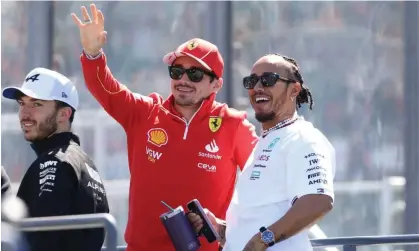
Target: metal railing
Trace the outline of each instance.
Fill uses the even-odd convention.
[[[89,229],[92,228],[104,228],[106,232],[106,246],[105,250],[110,251],[117,251],[117,233],[116,220],[112,215],[103,213],[104,214],[91,214],[68,216],[58,216],[46,217],[30,218],[19,221],[17,224],[20,230],[25,231],[39,231],[62,230]]]
[[[414,244],[419,244],[419,234],[414,234],[410,235],[400,235],[378,236],[370,236],[348,237],[331,238],[321,239],[315,239],[311,240],[312,246],[316,248],[327,247],[334,246],[334,247],[338,246],[342,246],[344,251],[356,251],[358,246],[384,245],[389,244],[403,244],[407,245]]]
[[[115,218],[109,214],[85,214],[87,215],[64,216],[44,217],[24,219],[17,223],[21,231],[39,231],[62,230],[70,230],[92,228],[104,228],[107,234],[106,237],[106,247],[102,248],[102,250],[111,251],[126,251],[126,246],[117,246],[117,230]],[[342,246],[344,251],[356,251],[358,246],[362,246],[394,244],[405,244],[403,245],[419,244],[419,234],[411,234],[409,235],[370,236],[348,237],[318,239],[312,239],[311,241],[313,248],[321,248]]]
[[[389,244],[402,244],[406,245],[415,244],[419,244],[419,234],[414,234],[410,235],[401,235],[379,236],[370,236],[348,237],[331,238],[321,239],[315,239],[311,240],[312,245],[315,249],[319,248],[334,247],[343,247],[343,251],[356,251],[358,246],[384,245]],[[119,246],[116,251],[126,251],[126,246]]]

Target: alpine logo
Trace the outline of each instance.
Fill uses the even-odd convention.
[[[205,148],[208,152],[212,153],[216,153],[220,150],[219,149],[214,139],[210,142],[210,143],[205,146]]]

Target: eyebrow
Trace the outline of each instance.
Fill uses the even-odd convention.
[[[42,100],[33,98],[29,98],[31,99],[29,101],[33,102],[37,102],[41,101],[42,103]],[[23,101],[22,98],[23,97],[21,97],[16,100],[18,101]]]

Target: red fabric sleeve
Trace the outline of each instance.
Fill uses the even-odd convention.
[[[87,87],[96,100],[100,103],[107,113],[111,116],[127,130],[132,123],[134,121],[138,119],[142,120],[146,118],[151,110],[153,105],[153,98],[131,92],[126,86],[118,82],[118,80],[114,78],[106,63],[106,57],[103,53],[98,59],[90,60],[82,52],[81,61],[84,78]]]
[[[255,127],[247,119],[243,119],[240,123],[237,129],[235,140],[234,155],[235,161],[242,171],[249,156],[252,152],[255,146],[258,141],[258,137],[255,131]]]

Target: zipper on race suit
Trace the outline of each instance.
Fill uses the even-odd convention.
[[[186,140],[189,128],[189,126],[195,116],[199,111],[201,108],[203,104],[203,101],[200,106],[196,112],[194,113],[189,121],[189,122],[185,119],[178,116],[174,114],[170,113],[168,113],[175,117],[179,119],[184,122],[186,127],[185,126],[185,130],[183,136],[183,140]]]

